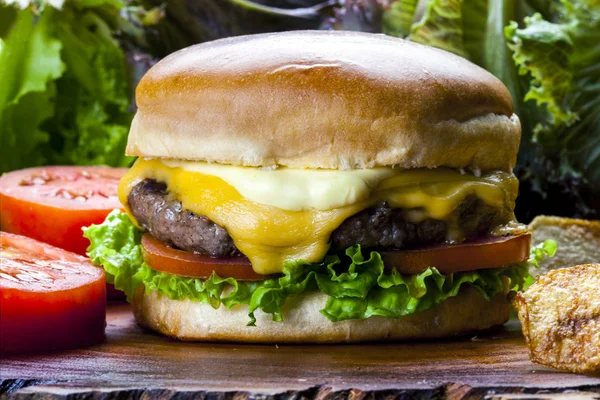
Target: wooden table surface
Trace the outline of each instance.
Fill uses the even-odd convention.
[[[511,321],[501,330],[458,340],[396,344],[292,346],[192,343],[183,343],[144,331],[136,325],[128,304],[111,304],[107,319],[107,342],[99,346],[49,355],[7,357],[0,359],[0,396],[10,398],[29,398],[37,394],[49,398],[60,398],[75,394],[87,398],[207,398],[312,398],[454,398],[579,398],[600,399],[600,377],[563,373],[532,364],[529,360],[517,321]]]

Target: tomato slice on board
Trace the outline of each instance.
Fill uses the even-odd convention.
[[[116,208],[122,208],[117,196],[117,192],[119,180],[127,170],[122,168],[70,166],[53,166],[49,167],[32,168],[10,172],[0,177],[0,225],[3,231],[27,236],[79,254],[84,255],[89,242],[82,234],[81,227],[102,223],[110,211]]]
[[[105,275],[103,270],[91,264],[87,258],[23,236],[0,232],[0,354],[9,354],[43,352],[78,347],[98,343],[104,340],[106,305]]]
[[[186,277],[203,278],[208,278],[214,271],[219,276],[223,278],[233,277],[237,280],[258,281],[272,278],[278,275],[264,275],[258,274],[253,270],[249,260],[245,257],[238,256],[228,257],[212,257],[193,253],[167,247],[162,243],[148,234],[144,234],[142,238],[142,252],[144,260],[152,269],[172,274]]]
[[[430,246],[415,249],[399,251],[384,251],[380,252],[386,268],[396,267],[402,274],[418,274],[430,266],[435,267],[442,273],[449,273],[481,269],[498,268],[525,261],[529,258],[531,235],[527,233],[515,236],[489,237],[459,244]]]
[[[417,249],[394,251],[380,251],[386,270],[396,269],[403,274],[417,274],[431,266],[435,267],[442,273],[449,273],[472,270],[503,267],[527,260],[529,255],[531,237],[529,233],[515,236],[487,238],[454,245],[444,245],[430,246]],[[262,280],[272,278],[278,275],[261,275],[254,272],[248,259],[244,257],[225,257],[215,258],[170,248],[148,234],[144,234],[142,238],[142,252],[145,261],[152,269],[186,277],[207,278],[215,271],[221,277],[232,277],[239,280]]]

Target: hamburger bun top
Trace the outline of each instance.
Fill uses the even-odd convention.
[[[132,123],[127,149],[127,155],[207,161],[246,166],[287,166],[295,168],[351,169],[393,165],[405,168],[442,167],[508,171],[514,166],[520,139],[520,122],[514,114],[510,93],[498,79],[483,69],[458,56],[438,49],[383,35],[351,32],[294,31],[290,32],[235,37],[197,45],[173,53],[152,67],[142,79],[136,90],[138,111]]]

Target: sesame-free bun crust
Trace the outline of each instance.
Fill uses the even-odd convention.
[[[208,161],[245,166],[287,166],[297,168],[319,168],[342,169],[395,165],[406,168],[443,166],[455,168],[510,170],[515,165],[520,136],[520,122],[514,114],[511,97],[505,86],[490,73],[462,58],[438,49],[383,35],[352,32],[297,31],[236,37],[196,45],[173,53],[152,67],[139,83],[136,92],[138,111],[132,123],[127,149],[128,155]]]
[[[590,220],[574,219],[542,215],[537,217],[528,225],[532,232],[532,246],[537,245],[548,240],[553,240],[557,242],[558,246],[558,251],[554,257],[547,257],[541,262],[539,267],[532,272],[536,275],[541,275],[551,270],[561,268],[571,267],[576,265],[596,263],[600,261],[600,221],[596,220]]]
[[[146,294],[142,286],[136,293],[133,302],[135,317],[141,326],[180,340],[195,341],[218,341],[268,343],[333,343],[390,340],[415,340],[441,338],[476,332],[503,324],[508,320],[510,307],[507,295],[498,295],[488,302],[473,288],[465,287],[457,296],[450,298],[426,311],[397,319],[381,317],[372,317],[365,320],[349,320],[333,323],[320,313],[328,298],[320,292],[304,294],[287,300],[283,313],[284,322],[273,322],[270,316],[260,311],[254,312],[257,319],[255,328],[245,326],[249,320],[247,306],[236,306],[229,310],[222,306],[215,310],[210,305],[187,300],[173,300],[155,291]]]

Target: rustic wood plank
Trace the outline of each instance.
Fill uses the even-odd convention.
[[[259,392],[269,398],[319,398],[323,399],[352,398],[429,398],[474,399],[506,395],[532,395],[573,391],[589,398],[600,391],[600,377],[562,373],[530,363],[517,321],[511,321],[504,329],[468,338],[433,342],[387,344],[295,346],[194,343],[183,343],[144,331],[135,324],[128,305],[114,304],[109,307],[106,343],[98,346],[55,354],[33,356],[7,357],[0,360],[0,392],[18,399],[41,395],[48,398],[62,398],[73,393],[92,399],[130,397],[150,399],[159,398],[225,398],[246,399]]]
[[[510,394],[494,395],[489,398],[489,400],[527,400],[536,399],[553,400],[557,399],[570,400],[600,400],[600,393],[588,392],[575,391],[573,392],[551,393],[523,394]]]
[[[559,399],[574,400],[600,400],[600,391],[582,391],[570,389],[566,390],[527,389],[508,387],[489,389],[475,388],[465,385],[448,384],[432,389],[394,389],[365,391],[358,389],[343,389],[337,390],[324,386],[271,394],[258,394],[247,391],[207,391],[200,389],[195,390],[190,388],[166,389],[107,389],[77,388],[62,386],[34,386],[3,396],[10,400],[39,399],[47,399],[58,400],[78,398],[89,400],[105,400],[119,398],[131,398],[148,400],[161,399],[185,400],[190,399],[213,399],[256,400],[309,399],[332,400],[346,399],[361,400],[366,399],[381,400],[428,399],[473,400],[483,399],[490,400],[527,400],[536,399],[555,400]],[[597,386],[587,390],[597,390]]]

